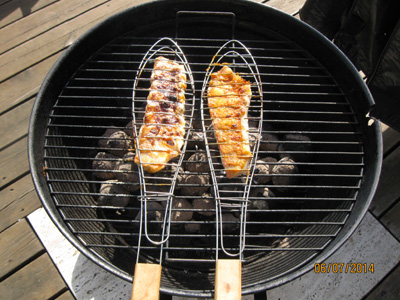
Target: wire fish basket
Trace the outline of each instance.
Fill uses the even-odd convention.
[[[164,244],[169,239],[172,203],[176,181],[183,159],[194,113],[195,101],[194,81],[190,67],[184,54],[176,42],[169,38],[161,38],[147,52],[140,63],[134,83],[132,108],[133,126],[136,150],[135,161],[139,166],[141,215],[139,232],[144,234],[149,242],[158,245]],[[147,218],[149,211],[149,202],[161,204],[164,210],[162,230],[157,239],[154,235],[149,233],[149,222]],[[154,66],[159,60],[159,67]]]
[[[255,165],[257,160],[261,134],[263,116],[262,103],[262,89],[260,75],[255,60],[244,44],[237,40],[230,40],[221,47],[214,56],[207,70],[202,89],[201,114],[204,137],[211,175],[214,195],[216,202],[216,263],[215,286],[215,299],[241,299],[241,283],[242,255],[245,247],[247,208],[249,195],[254,175]],[[224,227],[231,222],[239,225],[239,241],[233,242],[230,237],[229,245],[238,245],[238,249],[234,247],[229,248],[225,247]],[[220,248],[223,252],[222,259],[218,256]]]
[[[195,108],[195,93],[193,76],[185,55],[175,41],[169,38],[161,38],[147,52],[140,63],[134,83],[132,102],[133,131],[136,151],[135,161],[138,165],[140,185],[140,216],[139,235],[135,271],[133,282],[132,299],[158,299],[161,279],[161,267],[163,255],[163,246],[168,240],[170,236],[172,205],[175,186],[186,148]],[[160,253],[158,264],[140,262],[141,239],[143,232],[149,242],[159,247]],[[161,232],[149,233],[149,213],[162,215],[161,219],[162,223]]]
[[[217,233],[216,248],[218,253],[219,245],[224,254],[231,257],[236,256],[240,258],[245,246],[246,213],[249,194],[253,179],[255,166],[257,159],[262,127],[262,104],[263,106],[261,79],[255,60],[244,44],[237,40],[229,40],[216,53],[207,70],[202,89],[201,114],[205,143],[210,167],[217,212],[216,221]],[[222,225],[225,213],[239,214],[240,225],[239,247],[236,252],[224,246],[224,230]],[[232,160],[235,165],[232,172]]]

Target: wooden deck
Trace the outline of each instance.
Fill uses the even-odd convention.
[[[0,258],[0,299],[55,299],[59,300],[74,299],[74,292],[61,275],[59,269],[38,237],[28,216],[42,206],[39,200],[30,178],[27,153],[27,141],[28,127],[31,110],[41,83],[51,67],[69,45],[91,27],[117,12],[144,1],[116,0],[0,0],[0,131],[1,135],[0,144]],[[384,160],[381,178],[377,192],[369,209],[368,218],[373,221],[392,239],[398,244],[400,240],[400,133],[382,124],[384,143]],[[362,291],[358,298],[367,300],[382,299],[400,299],[400,261],[396,257],[393,266],[387,267],[373,285]],[[282,10],[295,16],[306,0],[271,0],[269,1],[258,1]],[[290,294],[279,296],[283,289],[267,294],[269,299],[304,299],[298,294],[291,298]],[[77,299],[93,299],[88,292],[87,297],[82,295]],[[350,251],[356,249],[357,245],[348,244]],[[378,247],[384,247],[385,240]],[[294,288],[292,283],[287,289]],[[362,263],[373,263],[373,261],[366,261]],[[333,296],[329,299],[340,299]]]

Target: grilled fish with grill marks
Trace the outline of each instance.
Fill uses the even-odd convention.
[[[137,148],[140,153],[136,153],[135,162],[142,165],[144,169],[150,173],[154,173],[163,169],[170,160],[180,155],[182,147],[184,143],[185,127],[184,111],[186,83],[186,75],[184,66],[176,62],[161,56],[155,59],[154,67],[151,76],[151,83],[150,92],[148,96],[144,118],[144,123],[141,127],[139,133],[139,144]]]
[[[248,121],[247,116],[252,94],[250,83],[235,73],[229,67],[225,66],[215,73],[212,73],[207,93],[208,105],[216,139],[220,151],[222,163],[225,170],[227,178],[232,178],[237,177],[248,172],[252,156],[249,143],[248,127]]]

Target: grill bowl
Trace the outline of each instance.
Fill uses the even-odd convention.
[[[249,248],[243,267],[243,293],[248,294],[268,289],[290,281],[311,269],[315,263],[323,261],[343,244],[360,222],[366,211],[375,191],[380,171],[382,142],[379,124],[366,116],[373,102],[369,91],[349,60],[332,44],[318,32],[296,19],[272,8],[249,1],[157,1],[133,7],[102,22],[84,35],[68,48],[49,73],[40,89],[32,113],[29,135],[29,160],[34,183],[43,205],[58,228],[82,253],[107,270],[127,280],[132,281],[135,249],[126,236],[119,234],[120,227],[109,216],[110,209],[99,209],[96,202],[98,181],[92,178],[90,163],[95,154],[97,141],[107,127],[123,128],[130,119],[129,99],[137,65],[146,46],[164,36],[174,37],[178,33],[178,42],[187,56],[199,88],[207,65],[216,49],[232,36],[232,25],[235,25],[234,37],[244,42],[255,57],[263,77],[265,131],[284,135],[288,133],[308,134],[312,148],[300,151],[304,156],[299,161],[302,184],[289,187],[294,193],[278,195],[272,200],[277,205],[266,212],[267,221],[252,220],[249,224]],[[168,261],[164,264],[161,291],[170,294],[198,297],[212,296],[213,268],[209,263]],[[181,20],[177,30],[176,12],[198,10],[234,12],[236,19],[209,15],[201,15]],[[258,234],[264,234],[269,240],[260,251],[251,246]],[[106,107],[93,112],[84,106],[93,105],[93,98]],[[109,70],[99,78],[95,73],[102,69]],[[260,154],[280,156],[277,150]],[[122,216],[127,220],[134,208]],[[199,55],[205,45],[211,49]],[[151,250],[146,258],[154,261]],[[210,227],[204,235],[213,236]],[[212,245],[207,244],[208,252],[213,253]],[[342,174],[341,168],[348,168],[347,173]],[[66,103],[75,107],[62,108]],[[289,147],[284,153],[294,152]]]

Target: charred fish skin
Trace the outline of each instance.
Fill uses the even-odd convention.
[[[235,73],[228,66],[224,66],[217,72],[212,74],[207,92],[208,106],[216,140],[220,151],[221,159],[227,178],[234,178],[242,175],[248,173],[252,156],[250,148],[248,132],[249,128],[247,115],[252,95],[250,83]]]
[[[155,173],[163,169],[170,160],[180,155],[182,147],[184,143],[185,127],[184,109],[185,103],[186,75],[184,66],[170,59],[161,56],[156,58],[151,76],[151,85],[149,95],[148,94],[143,124],[139,131],[137,150],[135,161],[138,165],[142,165],[143,169],[150,173]]]

